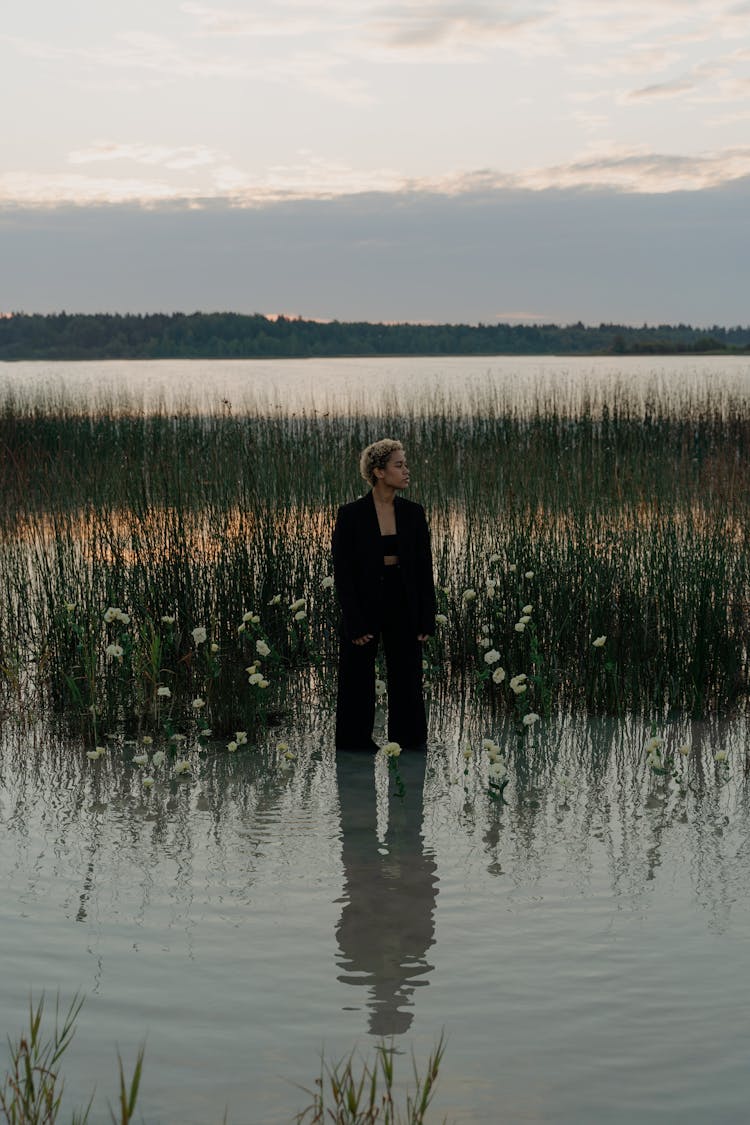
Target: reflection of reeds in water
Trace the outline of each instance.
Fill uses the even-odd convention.
[[[731,707],[747,688],[750,407],[743,398],[709,390],[674,403],[661,391],[632,402],[620,388],[608,402],[560,393],[516,409],[489,389],[467,408],[438,396],[402,412],[386,405],[380,414],[279,416],[260,408],[198,416],[164,409],[151,414],[51,400],[20,403],[8,396],[0,414],[0,588],[5,609],[0,622],[0,663],[7,692],[18,699],[29,668],[60,704],[72,705],[70,679],[78,686],[81,708],[103,699],[111,716],[142,712],[159,674],[154,648],[181,700],[210,690],[211,726],[252,723],[242,672],[253,652],[237,632],[244,611],[255,610],[281,664],[272,691],[275,707],[283,702],[282,667],[333,666],[336,645],[334,597],[320,585],[329,568],[329,535],[336,505],[363,491],[356,475],[357,454],[368,441],[388,433],[403,438],[413,466],[413,496],[425,504],[431,520],[441,609],[449,619],[429,650],[435,694],[449,678],[483,668],[475,640],[484,623],[509,672],[538,672],[544,688],[528,705],[614,710],[670,706],[702,711]],[[134,654],[126,672],[102,659],[110,635],[100,622],[108,605],[128,609]],[[210,676],[190,648],[189,633],[204,625],[221,648],[221,676]],[[524,603],[531,603],[538,665],[531,667],[531,630],[519,635],[512,628]],[[300,595],[308,599],[305,625],[292,625],[285,608]],[[178,646],[161,629],[162,614],[177,615]],[[507,687],[487,694],[488,705],[513,706]],[[461,592],[467,587],[478,589],[477,601],[462,609]],[[76,637],[64,604],[75,604]],[[605,650],[591,648],[596,635],[608,636]],[[494,599],[484,595],[488,576],[496,582]],[[281,593],[281,610],[266,604]]]

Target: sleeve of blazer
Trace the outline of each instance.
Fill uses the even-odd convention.
[[[355,547],[354,524],[350,513],[343,505],[338,511],[332,538],[332,556],[335,585],[343,617],[344,632],[351,640],[363,636],[368,632],[357,594],[354,573],[356,551]]]
[[[430,534],[424,510],[420,505],[419,512],[418,529],[418,578],[419,598],[418,631],[423,634],[433,635],[435,631],[435,624],[436,602]]]

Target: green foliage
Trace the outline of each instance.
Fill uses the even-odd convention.
[[[443,325],[320,322],[294,318],[230,313],[158,314],[81,314],[17,315],[0,319],[0,360],[26,359],[259,358],[317,356],[567,354],[656,354],[717,352],[750,347],[750,328],[703,327],[660,325],[637,328],[612,324],[595,326],[542,324]]]

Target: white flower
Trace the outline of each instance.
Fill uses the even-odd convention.
[[[476,590],[472,588],[468,588],[463,591],[462,597],[462,601],[465,605],[469,603],[476,599]]]
[[[727,752],[723,750],[718,750],[714,756],[714,760],[718,763],[725,763],[728,758]]]
[[[205,701],[202,697],[197,697],[192,700],[191,706],[195,711],[200,710],[205,707]]]
[[[238,748],[238,744],[234,739],[227,744],[227,748],[230,753],[236,752]]]
[[[501,561],[501,556],[496,553],[489,555],[489,564],[495,564]]]
[[[152,737],[148,735],[144,735],[142,739],[143,744],[146,745],[150,745],[154,742]]]
[[[324,577],[321,583],[321,589],[331,589],[334,585],[334,580],[333,576],[328,576]]]
[[[173,770],[174,775],[178,776],[189,773],[191,770],[191,763],[186,759],[181,759],[175,762]]]
[[[305,619],[307,615],[305,610],[301,609],[295,613],[293,619],[296,621],[301,621]]]
[[[524,573],[524,577],[527,579],[532,579],[534,576],[534,571],[530,570]]]
[[[493,750],[497,748],[497,743],[493,739],[489,738],[483,739],[481,744],[483,750],[488,751]]]
[[[534,725],[540,718],[538,714],[533,712],[529,712],[524,716],[522,721],[524,725],[530,727]]]
[[[195,645],[197,646],[203,643],[207,640],[207,632],[205,627],[197,627],[192,630],[192,635]]]
[[[276,748],[277,752],[284,753],[289,749],[288,743],[282,741],[277,744]]]
[[[237,633],[240,634],[244,633],[246,630],[246,626],[243,622],[238,626],[237,631]]]
[[[118,618],[120,613],[119,609],[115,607],[109,607],[105,612],[103,616],[104,623],[110,623]]]
[[[686,757],[690,755],[691,751],[691,744],[684,744],[678,747],[678,751],[681,755]]]
[[[105,650],[105,655],[110,658],[119,658],[123,656],[123,650],[121,646],[117,644],[109,644]]]
[[[253,675],[257,671],[258,667],[258,662],[254,662],[251,666],[248,666],[245,670],[249,675]]]
[[[524,622],[520,621],[514,626],[516,632],[521,633],[525,631],[526,626]]]
[[[166,758],[164,751],[158,750],[153,754],[152,761],[152,766],[156,767],[161,766],[164,762]]]
[[[252,622],[253,618],[252,610],[244,613],[242,618],[242,622],[246,624]]]
[[[441,613],[437,613],[435,616],[435,623],[442,625],[447,624],[448,619],[447,616]]]
[[[271,650],[268,644],[264,640],[260,639],[256,641],[256,652],[262,657],[266,657],[270,654]]]
[[[106,749],[102,747],[97,747],[96,749],[87,751],[86,753],[88,759],[93,761],[97,760],[102,756]]]
[[[519,623],[524,625],[528,624],[531,620],[530,614],[529,616],[525,614],[519,619]]]
[[[524,683],[510,681],[510,686],[515,695],[519,695],[525,693],[527,689],[527,685]]]
[[[269,601],[267,604],[270,606],[279,605],[282,599],[281,594],[275,594]]]
[[[381,679],[375,679],[375,692],[376,696],[382,696],[386,694],[386,683]]]
[[[173,625],[176,619],[175,616],[169,615],[161,615],[161,623],[168,625]]]
[[[154,784],[154,778],[150,776],[147,776],[142,779],[142,784],[143,788],[148,789],[152,788]]]
[[[210,647],[211,654],[215,654],[219,652],[219,646],[217,643],[213,642]]]
[[[165,685],[160,685],[157,689],[157,693],[156,693],[158,697],[170,698],[172,693],[170,688]]]
[[[401,746],[396,742],[388,742],[383,746],[382,751],[386,757],[398,757],[401,753]]]
[[[490,632],[490,628],[489,624],[484,623],[481,627],[481,633],[488,635]]]
[[[297,756],[295,752],[289,749],[288,749],[283,753],[283,757],[288,761],[292,761],[296,760]]]
[[[496,663],[500,660],[500,655],[498,651],[494,649],[491,649],[484,654],[484,660],[486,664],[491,665]]]
[[[503,667],[499,666],[492,672],[492,679],[495,684],[499,684],[503,682],[506,677],[506,673]]]
[[[598,648],[603,647],[607,639],[606,635],[601,635],[596,638],[593,642],[593,646]]]
[[[235,732],[235,737],[238,745],[246,744],[248,740],[247,732],[243,730]]]
[[[210,728],[204,728],[199,732],[199,736],[203,738],[210,738],[213,732]]]
[[[489,649],[492,643],[489,637],[480,637],[477,642],[480,648]]]
[[[473,753],[471,747],[468,745],[466,745],[463,750],[462,754],[465,761],[470,761],[472,757]]]
[[[68,613],[72,613],[76,608],[76,604],[68,602],[64,604],[64,608]]]
[[[170,736],[170,741],[177,743],[180,743],[186,741],[186,735],[181,733],[175,733]]]
[[[490,778],[496,782],[504,780],[507,775],[507,768],[505,764],[501,762],[492,762],[489,767],[488,773]]]
[[[516,573],[517,571],[517,564],[511,563],[508,568],[509,572],[512,573]]]
[[[530,615],[533,611],[532,605],[524,605],[521,611],[523,615]]]
[[[266,689],[269,685],[269,680],[262,678],[258,683],[258,687],[261,689]]]
[[[148,764],[149,759],[147,753],[140,753],[142,754],[135,755],[132,760],[136,765],[140,766],[144,766]]]
[[[489,600],[493,599],[496,591],[496,586],[494,582],[488,581],[486,584],[486,595]]]
[[[654,736],[646,743],[646,752],[649,753],[659,750],[663,744],[663,739],[658,736]]]
[[[306,604],[306,600],[304,597],[295,600],[290,604],[289,608],[290,612],[294,614],[301,609],[305,608]]]
[[[261,672],[253,672],[249,677],[247,682],[251,685],[255,685],[259,684],[264,677]]]

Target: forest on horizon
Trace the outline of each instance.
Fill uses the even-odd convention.
[[[604,323],[597,326],[544,324],[434,324],[319,321],[293,317],[235,313],[109,314],[59,313],[53,314],[14,313],[0,317],[0,361],[25,360],[57,360],[205,358],[223,359],[367,356],[514,355],[585,355],[744,354],[750,351],[750,326],[644,325],[640,327]]]

